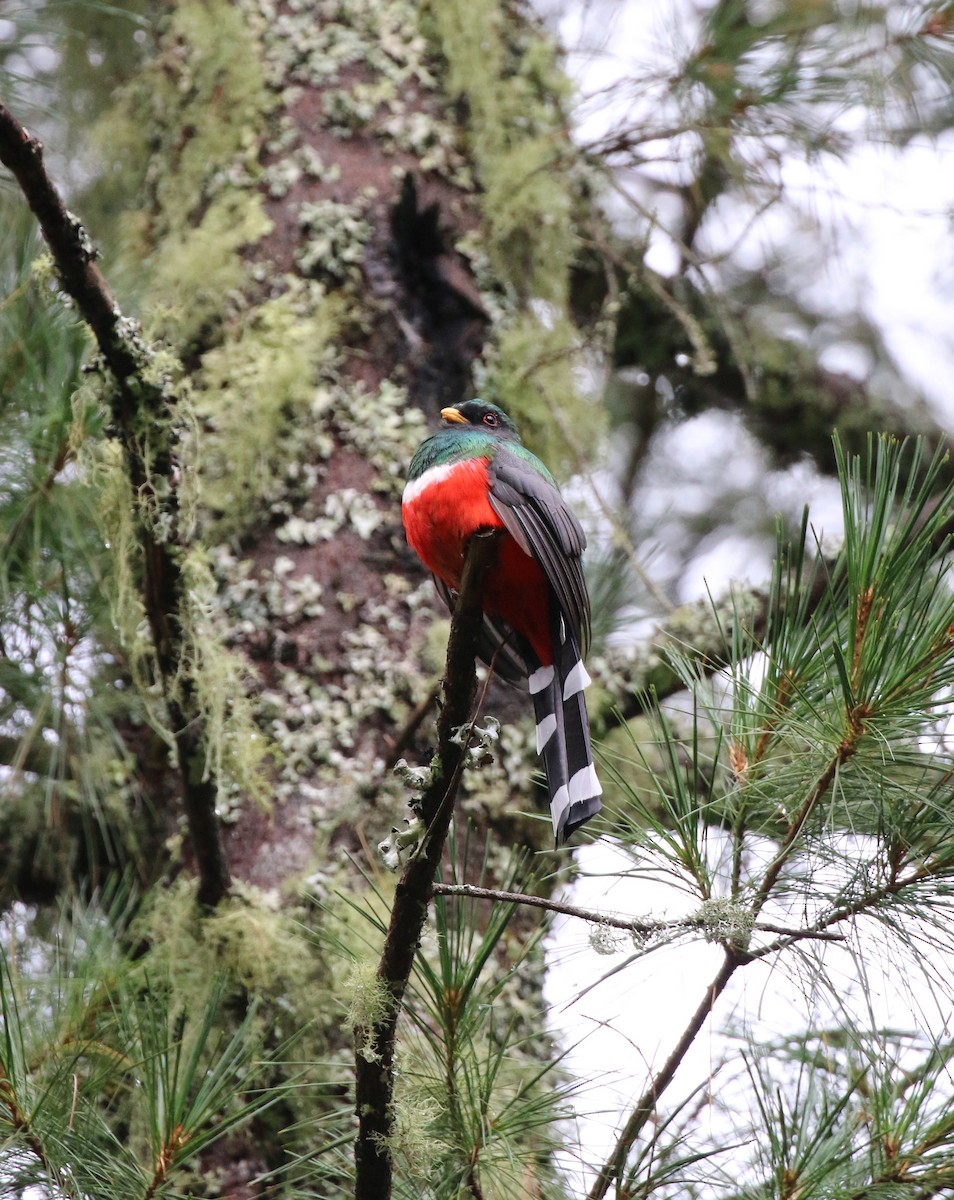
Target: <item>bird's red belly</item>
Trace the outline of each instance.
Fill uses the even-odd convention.
[[[453,589],[459,588],[468,539],[479,529],[503,528],[503,523],[490,504],[487,462],[479,458],[426,473],[417,484],[406,489],[402,512],[408,541],[426,567]],[[496,561],[488,573],[484,588],[483,607],[490,615],[499,616],[530,642],[543,665],[553,662],[549,626],[550,591],[543,570],[537,562],[525,553],[509,533],[502,533]]]

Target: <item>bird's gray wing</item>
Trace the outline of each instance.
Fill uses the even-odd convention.
[[[520,453],[503,445],[491,462],[489,469],[491,506],[523,550],[540,564],[557,598],[563,619],[584,655],[589,647],[591,635],[591,610],[583,572],[581,555],[586,545],[584,530],[538,459],[520,447]]]

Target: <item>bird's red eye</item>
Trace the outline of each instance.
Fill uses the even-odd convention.
[[[487,413],[483,418],[484,423],[492,427],[498,425],[498,420],[495,414],[491,413]]]

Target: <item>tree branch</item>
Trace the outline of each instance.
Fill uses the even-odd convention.
[[[685,239],[679,242],[684,265],[674,284],[648,268],[612,231],[593,235],[598,252],[576,264],[572,302],[583,320],[604,304],[607,294],[607,263],[621,295],[613,356],[615,368],[640,367],[652,377],[665,376],[677,392],[679,416],[690,417],[711,409],[739,413],[752,433],[782,466],[807,454],[826,475],[837,474],[831,434],[836,429],[848,451],[863,454],[868,431],[879,430],[905,437],[918,432],[931,451],[947,442],[946,431],[937,423],[923,394],[897,380],[891,396],[882,394],[872,385],[819,364],[816,354],[796,339],[781,337],[741,313],[737,302],[730,312],[723,298],[715,312],[717,298],[697,283],[699,269],[705,265]],[[648,414],[635,411],[629,416],[650,437],[655,432],[662,414],[654,408]],[[946,483],[954,474],[954,462],[950,460],[941,475]],[[695,219],[689,216],[690,238]],[[707,369],[699,372],[700,358]],[[709,182],[718,181],[709,171]]]
[[[143,596],[180,771],[184,804],[199,875],[198,899],[203,905],[214,906],[229,890],[230,878],[216,812],[217,781],[210,769],[206,731],[193,677],[183,668],[185,583],[181,563],[186,541],[180,523],[174,420],[178,397],[168,373],[158,370],[151,350],[143,340],[134,321],[124,317],[97,263],[95,249],[82,223],[66,209],[43,163],[42,145],[0,103],[0,160],[13,174],[40,225],[63,286],[92,330],[102,358],[115,380],[110,396],[114,431],[123,448],[143,563]]]
[[[615,928],[639,935],[651,935],[663,933],[705,929],[705,919],[698,914],[669,920],[620,917],[542,897],[467,884],[433,883],[431,891],[432,895],[455,895],[538,908],[543,910],[574,917],[593,924]],[[769,922],[755,922],[754,930],[776,934],[787,941],[807,939],[827,941],[844,941],[844,935],[809,928],[795,929]]]
[[[471,538],[451,624],[444,678],[444,704],[437,724],[438,746],[432,765],[432,779],[418,803],[425,830],[423,841],[406,866],[396,889],[389,926],[376,974],[387,993],[387,1012],[378,1022],[355,1028],[356,1100],[358,1132],[355,1144],[355,1200],[389,1200],[392,1188],[392,1152],[389,1142],[393,1132],[392,1094],[395,1039],[401,1003],[427,917],[434,876],[441,859],[470,738],[459,733],[472,720],[476,690],[476,654],[483,618],[481,599],[483,579],[497,551],[497,536],[491,532]]]
[[[748,960],[727,947],[721,968],[707,988],[704,996],[672,1052],[634,1108],[618,1138],[612,1153],[601,1168],[587,1196],[587,1200],[603,1200],[614,1179],[621,1179],[629,1151],[641,1131],[653,1114],[660,1096],[670,1084],[677,1070],[712,1010],[713,1006],[728,984],[736,970]]]

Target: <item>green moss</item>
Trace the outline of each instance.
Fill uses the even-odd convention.
[[[162,332],[189,351],[203,328],[222,314],[230,292],[239,289],[246,281],[246,266],[239,251],[271,232],[272,224],[265,214],[262,197],[258,193],[232,190],[211,202],[198,227],[174,227],[162,241],[153,261],[151,298],[165,314]]]
[[[201,483],[203,507],[212,515],[216,534],[224,537],[243,532],[270,515],[272,502],[284,497],[290,470],[300,459],[302,447],[294,444],[314,396],[319,366],[328,357],[329,347],[338,327],[341,306],[327,296],[319,285],[290,280],[287,292],[247,311],[231,328],[224,342],[204,355],[196,379],[196,409],[205,429]]]
[[[507,20],[499,0],[476,4],[469,0],[432,0],[427,9],[435,41],[447,63],[446,88],[451,98],[466,103],[470,146],[482,191],[482,209],[489,228],[489,249],[495,270],[521,294],[563,304],[566,298],[569,261],[573,244],[571,217],[573,199],[565,157],[570,151],[560,106],[567,93],[566,76],[560,71],[553,45],[544,34]]]
[[[220,974],[254,994],[269,995],[311,970],[310,951],[292,917],[281,909],[276,898],[246,885],[238,886],[235,894],[205,916],[196,908],[191,884],[182,882],[157,895],[142,919],[139,933],[149,941],[151,962],[161,964],[183,992],[206,982],[210,975]]]
[[[139,179],[140,207],[128,213],[123,221],[123,239],[127,257],[136,260],[149,258],[144,325],[151,336],[160,333],[188,349],[198,330],[221,311],[231,290],[243,285],[245,273],[240,251],[265,235],[270,228],[260,197],[252,190],[259,173],[258,156],[275,97],[267,85],[260,42],[262,18],[224,0],[182,0],[172,11],[160,32],[156,56],[122,93],[116,106],[98,122],[94,138],[105,160],[125,176]],[[147,307],[162,314],[162,321],[150,320]]]
[[[497,268],[521,291],[527,287],[533,295],[561,304],[567,302],[568,272],[573,245],[570,217],[571,199],[563,178],[558,149],[552,138],[544,136],[527,140],[513,147],[502,149],[485,165],[483,207],[490,226],[491,244]]]
[[[576,356],[580,349],[580,338],[572,324],[557,312],[547,314],[530,310],[523,312],[499,333],[496,360],[492,365],[484,392],[507,411],[517,415],[523,440],[551,467],[573,469],[577,466],[573,453],[591,445],[599,425],[598,414],[587,412],[585,422],[574,421],[573,416],[583,408],[573,377]]]
[[[194,219],[199,207],[212,192],[232,185],[224,172],[234,172],[236,162],[254,165],[267,116],[275,100],[267,88],[260,44],[248,12],[226,0],[185,0],[175,6],[161,42],[160,53],[145,81],[150,86],[153,126],[162,131],[163,140],[153,165],[156,205],[167,229],[179,229]]]
[[[329,1050],[341,1044],[340,1014],[332,1000],[333,977],[325,955],[319,952],[302,921],[303,910],[288,910],[279,895],[244,884],[233,884],[232,893],[209,914],[196,907],[194,883],[182,880],[155,894],[143,905],[134,933],[148,948],[138,962],[146,980],[169,980],[175,1007],[188,1015],[208,1001],[210,985],[220,980],[234,1015],[244,1015],[249,998],[260,1002],[258,1019],[263,1034],[274,1048],[286,1040],[296,1038],[294,1059],[328,1059]],[[281,1071],[279,1050],[271,1066]],[[299,1074],[300,1060],[291,1066]]]
[[[464,0],[429,0],[425,18],[432,40],[445,61],[444,86],[451,99],[459,103],[487,235],[469,254],[479,269],[479,252],[488,256],[488,308],[495,313],[495,343],[487,350],[485,367],[477,381],[480,393],[499,402],[517,420],[525,440],[558,474],[578,470],[599,437],[600,427],[580,395],[575,377],[584,346],[567,312],[570,271],[576,243],[574,220],[582,195],[593,188],[584,163],[568,138],[563,108],[570,89],[555,48],[546,32],[499,0],[474,5]],[[500,298],[500,282],[505,284],[503,303]]]

